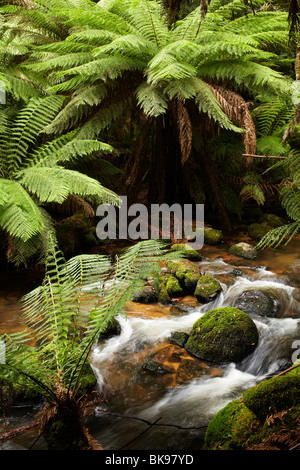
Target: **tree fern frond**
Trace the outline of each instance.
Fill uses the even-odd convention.
[[[145,115],[152,116],[156,117],[166,112],[168,108],[168,102],[163,92],[161,92],[158,88],[151,85],[147,83],[143,83],[137,88],[136,93],[138,104],[142,109]]]
[[[20,111],[14,123],[14,132],[11,139],[9,166],[11,173],[15,172],[22,166],[23,160],[26,156],[30,145],[36,141],[37,136],[43,129],[50,122],[61,107],[65,97],[57,96],[51,96],[41,99],[33,99]]]
[[[95,180],[74,170],[68,170],[64,168],[40,167],[35,167],[24,169],[19,181],[29,192],[36,195],[41,202],[53,202],[62,203],[69,195],[73,193],[86,198],[92,197],[102,203],[107,203],[118,204],[119,200],[116,194],[105,188]]]
[[[5,230],[13,237],[17,237],[24,241],[26,241],[33,236],[41,232],[44,228],[44,224],[36,205],[32,199],[24,189],[18,182],[4,179],[0,179],[1,190],[7,194],[7,200],[6,204],[2,205],[0,209],[0,226]]]

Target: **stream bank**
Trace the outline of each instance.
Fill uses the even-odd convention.
[[[216,278],[223,288],[220,295],[209,303],[201,305],[190,296],[182,301],[174,298],[172,305],[131,303],[127,304],[127,319],[120,317],[121,333],[106,340],[96,346],[91,357],[91,362],[98,380],[98,388],[107,395],[107,407],[95,409],[95,414],[87,420],[90,431],[107,451],[125,448],[129,450],[152,449],[198,450],[202,448],[207,425],[214,415],[231,401],[241,396],[244,391],[290,364],[294,350],[292,346],[299,337],[300,300],[299,295],[299,238],[289,245],[276,250],[265,250],[253,260],[242,259],[229,252],[227,240],[217,246],[205,246],[202,251],[201,269]],[[170,338],[175,331],[189,333],[195,321],[210,309],[232,305],[244,291],[251,289],[272,293],[280,305],[280,315],[274,318],[258,317],[254,319],[260,334],[260,342],[253,354],[240,364],[231,363],[226,365],[210,367],[203,363],[198,370],[190,361],[196,362],[186,351],[170,342]],[[37,405],[24,404],[18,408],[12,409],[0,423],[1,432],[32,421]],[[12,318],[11,329],[20,328],[17,300],[18,290],[15,285],[15,294],[1,302],[6,316],[5,324],[9,325],[8,318]],[[168,361],[169,373],[155,374],[143,367],[145,359],[158,352],[161,360],[172,357],[172,362]],[[1,449],[29,448],[35,439],[35,430],[1,444]],[[134,440],[149,427],[145,421],[152,423],[159,419],[160,426],[154,426],[138,439]],[[35,445],[35,449],[47,449],[42,437]],[[189,362],[190,368],[181,367]]]

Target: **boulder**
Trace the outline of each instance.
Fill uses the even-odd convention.
[[[257,241],[261,240],[265,234],[266,235],[271,229],[273,228],[265,223],[254,223],[250,225],[248,231],[248,235],[253,239]]]
[[[249,389],[244,392],[243,397],[244,404],[258,417],[260,421],[264,420],[269,415],[285,410],[289,409],[294,406],[300,405],[300,374],[290,376],[288,375],[278,376],[261,382],[256,386]]]
[[[222,307],[207,312],[194,323],[188,340],[185,346],[188,352],[201,359],[220,364],[233,362],[238,363],[253,352],[258,342],[259,337],[257,327],[251,318],[245,313],[237,308],[229,307]]]
[[[280,227],[286,223],[284,219],[274,214],[270,213],[266,213],[260,218],[259,222],[267,225],[272,228]]]
[[[189,260],[176,260],[171,261],[166,262],[167,271],[178,279],[181,285],[186,291],[193,294],[197,284],[197,282],[201,275],[200,268],[196,264]]]
[[[202,260],[202,256],[195,250],[187,244],[174,244],[171,246],[171,250],[174,251],[182,251],[187,259],[194,261],[200,261]]]
[[[135,302],[144,303],[148,304],[149,303],[154,303],[158,301],[157,295],[154,287],[152,286],[145,286],[142,290],[141,292],[135,293],[132,300]]]
[[[245,259],[250,259],[250,260],[255,258],[257,254],[257,252],[252,245],[244,242],[239,242],[241,243],[234,244],[229,248],[229,252],[237,256],[241,257]]]
[[[277,300],[267,293],[261,291],[255,290],[250,290],[241,293],[234,301],[232,306],[241,310],[251,316],[277,317],[280,312],[280,306]]]
[[[223,234],[222,231],[209,227],[205,227],[204,230],[204,243],[208,245],[215,245],[221,242],[223,238]]]
[[[219,282],[211,276],[207,274],[206,274],[202,276],[201,276],[198,281],[194,293],[195,296],[199,302],[207,303],[211,301],[219,294],[221,290],[221,286]]]
[[[176,344],[177,345],[181,347],[184,347],[189,337],[188,333],[179,331],[176,331],[172,333],[169,339],[170,343]]]

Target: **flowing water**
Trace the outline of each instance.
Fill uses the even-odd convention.
[[[100,343],[93,349],[90,360],[98,381],[98,389],[107,396],[107,403],[96,409],[94,415],[88,419],[87,423],[91,433],[106,450],[128,449],[135,450],[149,449],[180,450],[196,450],[201,448],[206,427],[210,419],[229,402],[241,396],[243,391],[269,376],[273,375],[291,365],[293,354],[300,353],[300,318],[299,240],[279,250],[267,250],[252,262],[232,256],[222,247],[206,247],[204,253],[205,259],[201,264],[201,271],[213,275],[221,283],[222,291],[218,298],[208,304],[200,305],[189,299],[189,308],[180,313],[172,308],[158,304],[148,305],[131,302],[127,305],[127,317],[120,316],[121,333]],[[258,290],[272,295],[278,308],[276,317],[251,315],[259,330],[259,343],[254,352],[241,363],[218,366],[204,365],[203,373],[179,383],[176,379],[176,371],[185,352],[179,348],[174,351],[183,356],[169,364],[175,372],[155,375],[141,367],[148,354],[172,348],[169,337],[175,331],[189,332],[195,321],[208,310],[225,306],[231,306],[241,293],[250,290]],[[31,421],[33,414],[32,408],[23,407],[15,410],[4,419],[0,420],[0,432]],[[36,438],[32,432],[0,445],[0,449],[28,448]],[[14,328],[18,327],[16,307],[12,308],[2,302],[2,312],[7,321],[14,321]],[[35,445],[35,449],[45,449],[46,445],[41,438]]]

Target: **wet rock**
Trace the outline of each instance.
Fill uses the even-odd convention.
[[[202,362],[198,360],[188,359],[184,359],[180,364],[177,371],[176,376],[176,382],[178,385],[186,382],[192,379],[197,378],[208,373],[209,368],[207,364]]]
[[[184,347],[189,337],[188,333],[184,332],[176,331],[172,333],[169,339],[170,343],[171,343],[175,344],[181,347]]]
[[[162,363],[158,362],[153,358],[146,358],[142,365],[143,369],[156,375],[162,375],[170,373],[174,373],[174,369],[167,366]]]
[[[256,387],[253,387],[245,391],[243,395],[244,404],[261,420],[265,419],[270,414],[289,409],[293,406],[300,404],[300,375],[294,375],[292,376],[284,375],[282,376],[272,378],[259,383]]]
[[[280,313],[280,305],[278,301],[269,294],[261,291],[255,290],[250,290],[241,293],[235,300],[232,305],[232,306],[241,310],[251,316],[277,317]]]
[[[140,293],[135,293],[132,300],[135,302],[144,303],[148,304],[149,303],[155,303],[159,300],[158,299],[156,292],[153,286],[145,286]]]
[[[219,364],[233,362],[239,362],[253,352],[258,342],[259,337],[257,327],[251,318],[244,312],[236,308],[227,307],[212,310],[207,312],[194,323],[188,340],[185,346],[187,351],[199,358]]]
[[[171,250],[176,251],[182,251],[187,259],[194,261],[200,261],[202,260],[202,256],[195,250],[187,244],[174,244],[171,246]]]
[[[179,281],[181,286],[189,293],[193,294],[197,284],[197,282],[201,275],[200,268],[196,264],[189,260],[177,260],[175,261],[167,261],[166,265],[168,272],[176,277]]]
[[[266,213],[260,218],[259,222],[267,225],[272,228],[280,227],[286,223],[284,219],[274,214],[270,213]]]
[[[249,226],[248,233],[251,238],[258,241],[262,239],[264,235],[266,235],[271,229],[272,231],[272,227],[264,223],[254,223]]]
[[[253,259],[257,256],[257,252],[252,245],[244,242],[239,242],[241,243],[234,244],[229,248],[229,252],[235,255],[243,258],[252,260]]]
[[[299,393],[300,367],[282,376],[263,381],[245,391],[242,397],[230,402],[215,415],[209,423],[205,436],[204,450],[288,450],[299,443],[298,425],[300,409],[300,397]]]
[[[219,282],[211,276],[207,274],[202,276],[198,279],[197,285],[194,294],[198,301],[201,302],[207,303],[211,301],[219,294],[221,290],[221,286]]]
[[[223,236],[222,231],[209,227],[205,227],[204,230],[204,243],[208,245],[215,245],[219,243],[220,243],[223,238]]]
[[[199,306],[199,304],[197,300],[194,296],[186,296],[181,299],[175,304],[171,306],[170,311],[171,314],[180,316],[183,315],[190,313],[191,311]]]

